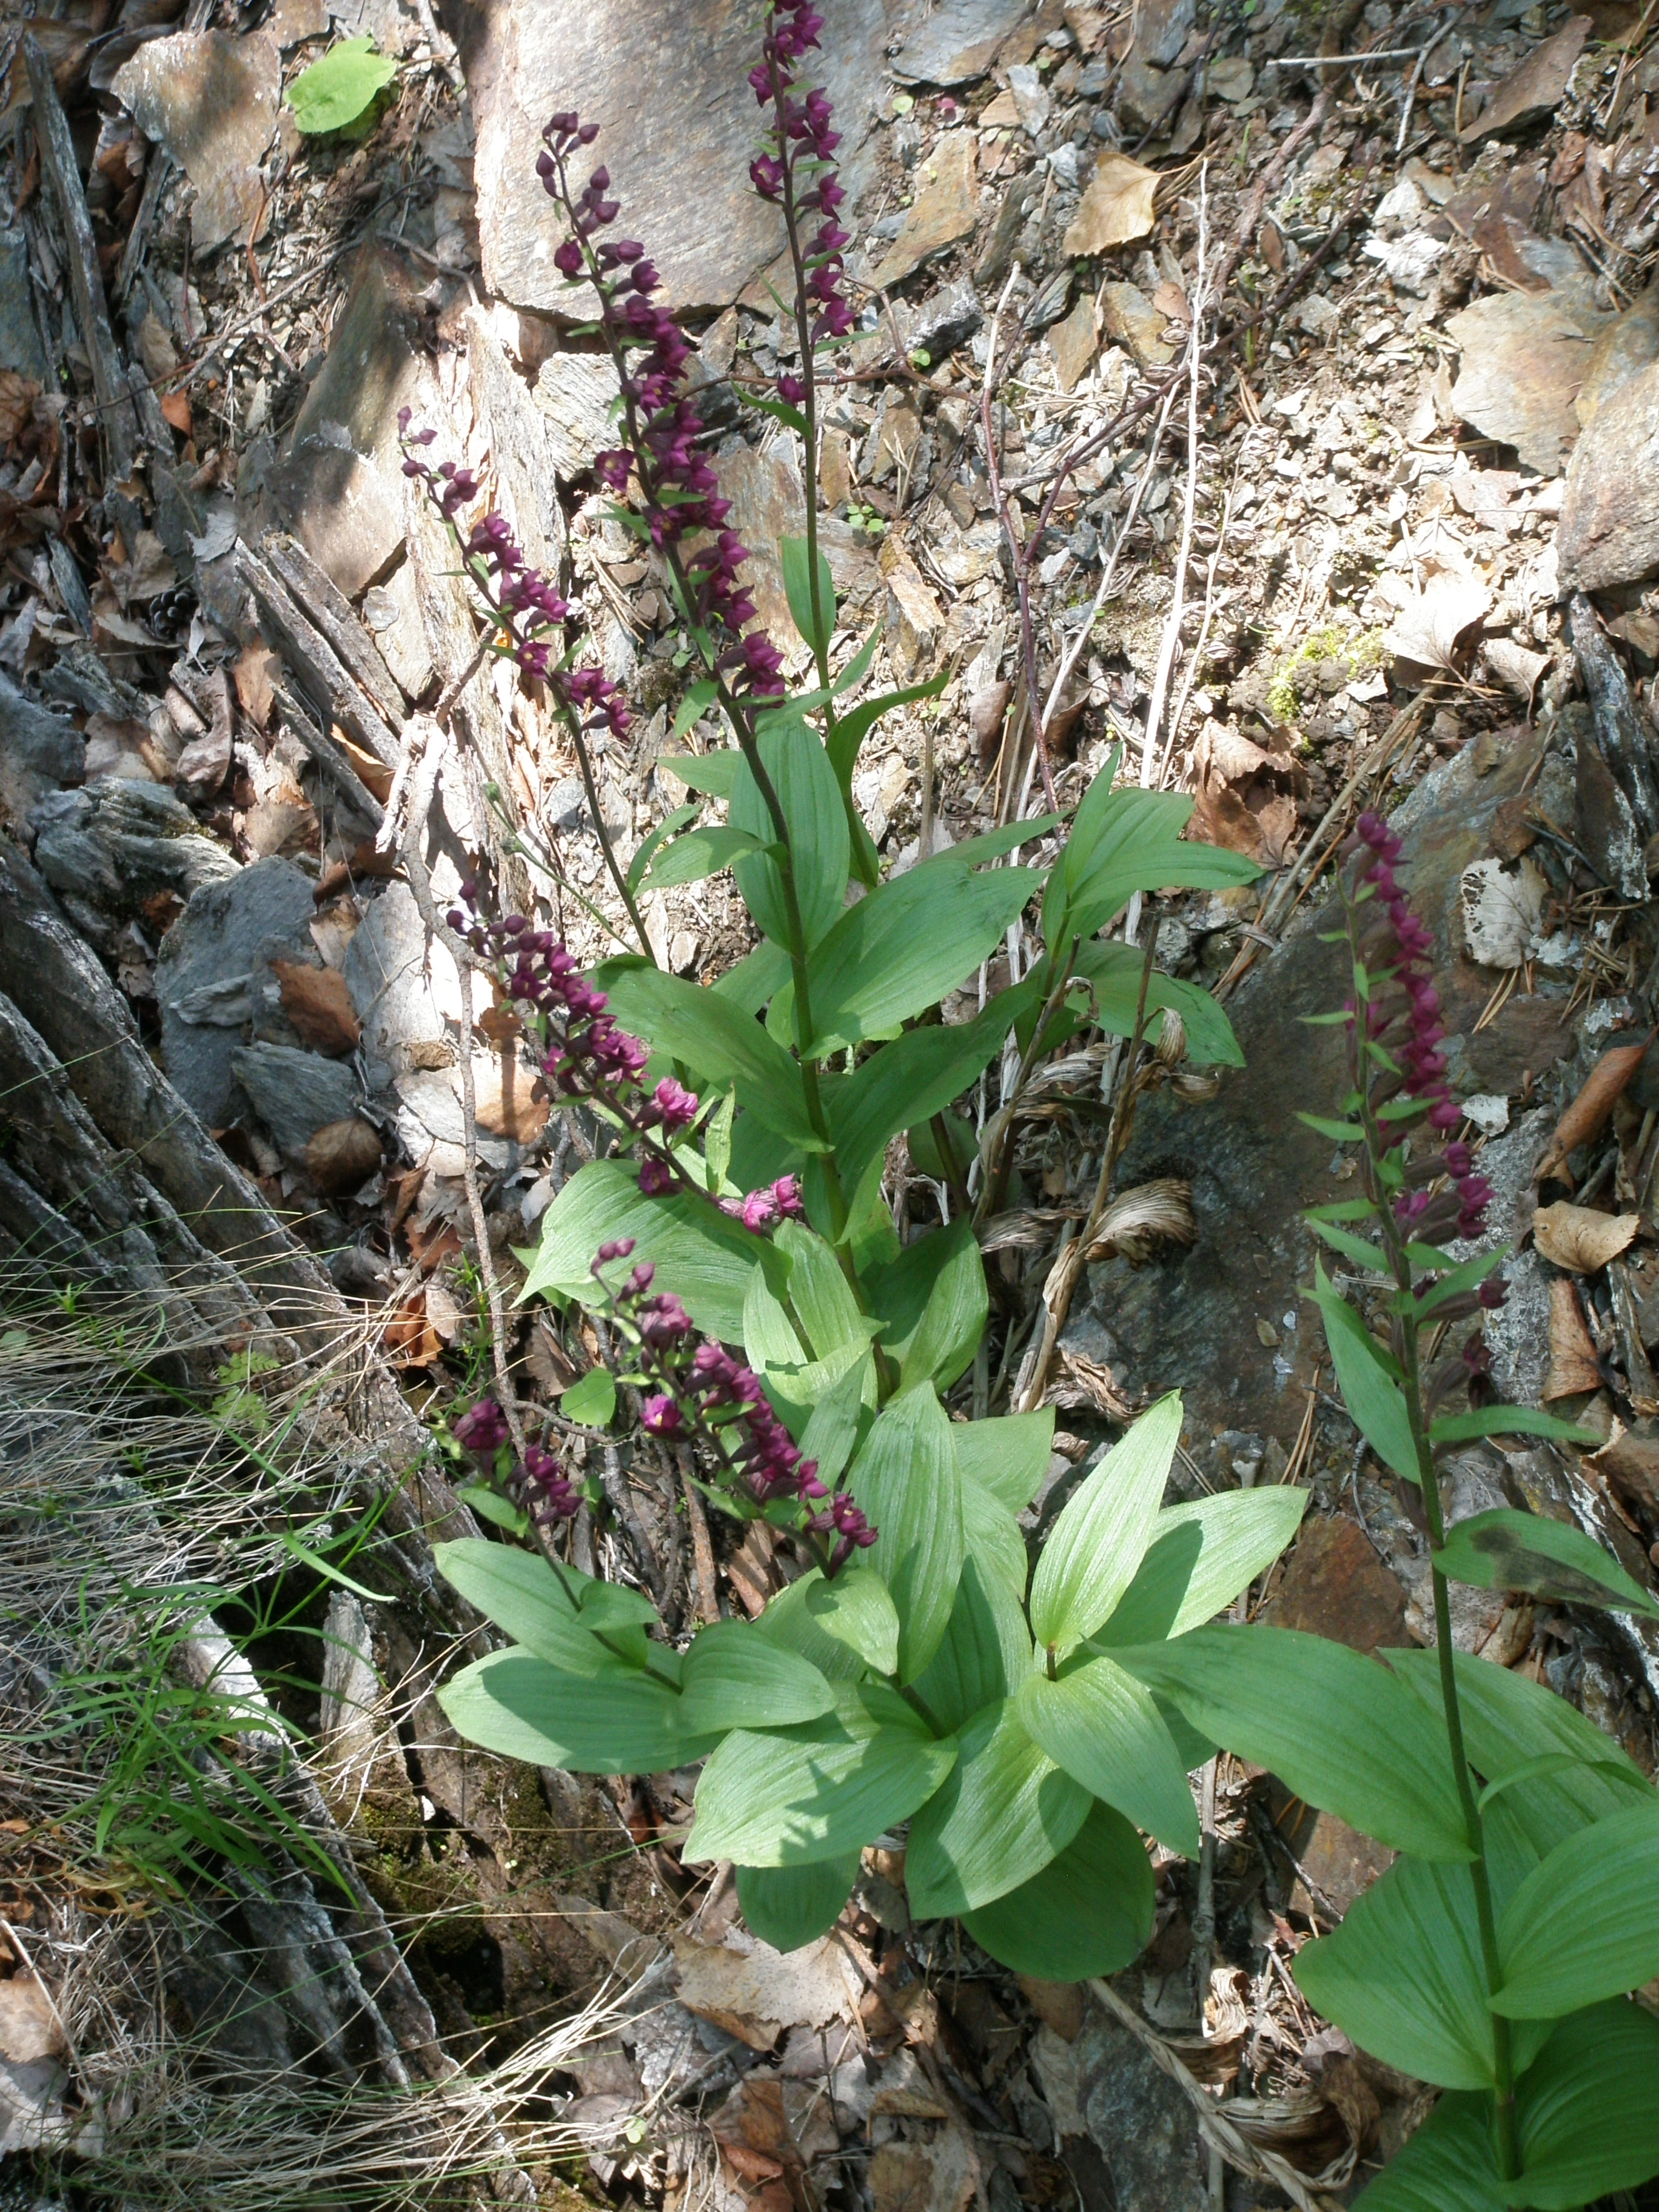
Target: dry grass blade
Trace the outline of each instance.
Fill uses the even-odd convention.
[[[1136,1263],[1150,1259],[1163,1247],[1171,1243],[1188,1248],[1197,1242],[1198,1226],[1193,1208],[1191,1183],[1178,1178],[1158,1178],[1115,1196],[1103,1213],[1086,1256],[1091,1261],[1118,1254]]]

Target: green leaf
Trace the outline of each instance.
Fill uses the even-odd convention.
[[[1186,1769],[1152,1696],[1143,1685],[1106,1657],[1101,1656],[1053,1680],[1040,1672],[1027,1674],[1016,1700],[1021,1719],[1035,1741],[1090,1793],[1116,1808],[1170,1849],[1194,1860],[1200,1855],[1200,1836]]]
[[[1276,1559],[1295,1534],[1307,1504],[1306,1494],[1292,1487],[1267,1486],[1225,1492],[1164,1509],[1156,1517],[1152,1541],[1127,1591],[1092,1641],[1109,1647],[1152,1643],[1181,1635],[1212,1619]]]
[[[733,746],[703,755],[657,755],[654,764],[686,787],[706,796],[728,800],[744,762],[742,753]],[[680,709],[681,715],[704,688],[701,683],[691,687]],[[713,680],[708,679],[708,696],[690,719],[694,721],[714,696]],[[690,723],[681,724],[677,717],[674,734],[678,736]]]
[[[1523,2172],[1519,2183],[1501,2185],[1507,2203],[1541,2212],[1568,2212],[1619,2191],[1633,2191],[1659,2172],[1659,2022],[1640,2007],[1615,2001],[1580,2012],[1560,2022],[1519,2087],[1519,2118]]]
[[[482,1484],[471,1483],[459,1485],[454,1494],[460,1502],[469,1506],[477,1516],[517,1535],[526,1535],[531,1528],[530,1516],[523,1510],[513,1504],[498,1492]]]
[[[771,1598],[763,1613],[751,1624],[757,1634],[805,1657],[829,1680],[836,1684],[857,1683],[866,1672],[866,1662],[850,1644],[836,1640],[810,1610],[811,1594],[824,1581],[821,1570],[813,1567]]]
[[[708,985],[710,989],[728,999],[751,1017],[758,1014],[788,981],[791,968],[787,951],[764,939],[732,968]]]
[[[1028,1881],[1072,1841],[1089,1815],[1091,1796],[1033,1742],[1021,1723],[1011,1699],[982,1709],[961,1731],[959,1758],[945,1780],[912,1820],[905,1861],[906,1887],[913,1915],[922,1921],[968,1912]]]
[[[1449,1578],[1480,1588],[1522,1590],[1562,1603],[1583,1603],[1659,1619],[1659,1604],[1631,1577],[1611,1553],[1571,1524],[1511,1509],[1494,1509],[1459,1522],[1448,1533],[1445,1547],[1435,1556],[1435,1565]]]
[[[1316,1219],[1309,1214],[1308,1224],[1322,1242],[1370,1274],[1392,1280],[1392,1272],[1386,1255],[1379,1246],[1332,1223]]]
[[[682,1699],[685,1723],[702,1734],[743,1727],[759,1729],[809,1722],[831,1709],[835,1698],[829,1681],[804,1658],[770,1639],[757,1635],[750,1623],[730,1620],[702,1629],[683,1656]]]
[[[850,860],[849,835],[842,794],[819,738],[798,714],[775,718],[757,741],[761,760],[776,791],[788,829],[795,892],[809,950],[826,937],[842,914]],[[776,860],[755,855],[738,861],[733,870],[740,893],[760,929],[776,944],[789,945],[789,923],[781,875]],[[775,820],[745,760],[734,782],[728,809],[732,825],[750,832],[762,844],[771,844],[777,834]]]
[[[1033,1878],[963,1917],[963,1926],[979,1946],[1014,1972],[1046,1980],[1072,1982],[1116,1972],[1139,1954],[1152,1934],[1155,1889],[1146,1851],[1133,1827],[1109,1808],[1097,1804],[1072,1842]]]
[[[307,66],[289,86],[286,98],[301,134],[318,135],[349,128],[368,113],[380,91],[396,76],[396,60],[376,52],[369,36],[340,40],[319,60]]]
[[[966,871],[946,854],[928,860],[879,885],[843,914],[814,950],[808,964],[816,1056],[836,1047],[891,1035],[905,1022],[940,1000],[989,956],[1040,881],[1035,871],[1015,868]]]
[[[1404,1856],[1351,1905],[1340,1928],[1298,1953],[1294,1978],[1310,2003],[1370,2055],[1420,2079],[1453,2089],[1488,2088],[1495,2080],[1492,2023],[1487,2003],[1473,1881],[1468,1866],[1432,1864]]]
[[[1030,1574],[1030,1565],[1024,1537],[1012,1511],[980,1482],[962,1473],[958,1457],[958,1471],[962,1488],[965,1552],[988,1572],[1001,1580],[1021,1613]]]
[[[529,1763],[581,1773],[648,1773],[675,1768],[706,1755],[718,1741],[714,1735],[696,1735],[684,1722],[679,1698],[647,1676],[586,1678],[562,1672],[527,1651],[517,1649],[492,1654],[463,1669],[437,1692],[439,1704],[459,1735],[485,1748]]]
[[[677,741],[700,719],[718,696],[718,684],[714,677],[702,677],[689,685],[676,713],[670,732],[671,739]],[[658,756],[656,764],[675,774],[673,756]]]
[[[951,677],[948,666],[926,682],[886,693],[839,716],[827,744],[831,764],[843,789],[848,788],[860,748],[867,734],[888,713],[919,700],[940,696]],[[845,677],[834,687],[839,692]]]
[[[615,1380],[608,1368],[598,1365],[562,1394],[561,1407],[567,1419],[580,1425],[602,1430],[608,1427],[615,1413],[617,1401]]]
[[[1589,1449],[1595,1448],[1603,1440],[1581,1425],[1536,1409],[1510,1406],[1493,1406],[1441,1418],[1430,1424],[1430,1437],[1434,1443],[1460,1443],[1491,1436],[1532,1434],[1554,1437]]]
[[[805,1608],[825,1633],[854,1650],[865,1663],[884,1676],[896,1673],[898,1662],[899,1621],[890,1593],[879,1576],[871,1568],[848,1564],[831,1579],[819,1578],[808,1587]]]
[[[957,1757],[956,1740],[934,1741],[908,1705],[882,1684],[837,1685],[834,1712],[799,1727],[767,1735],[738,1729],[726,1738],[703,1769],[696,1793],[696,1821],[681,1854],[688,1863],[729,1857],[738,1864],[760,1867],[805,1864],[843,1858],[910,1815],[943,1782]]]
[[[1067,930],[1087,940],[1114,920],[1134,893],[1182,888],[1227,889],[1252,880],[1261,872],[1255,864],[1222,848],[1181,840],[1179,834],[1193,811],[1193,799],[1127,787],[1111,793],[1103,811],[1105,817],[1087,858],[1070,885]],[[1058,939],[1049,928],[1045,901],[1044,937],[1052,946]]]
[[[702,880],[761,847],[761,841],[744,830],[724,826],[708,826],[690,830],[673,842],[654,859],[643,882],[647,890],[659,890]],[[637,878],[629,886],[637,888]]]
[[[860,1870],[860,1855],[853,1852],[842,1857],[805,1865],[775,1868],[737,1868],[736,1877],[739,1904],[750,1932],[780,1952],[788,1952],[814,1942],[834,1926],[848,1900]]]
[[[964,1550],[961,1493],[948,1421],[930,1384],[896,1397],[878,1414],[846,1479],[847,1486],[879,1535],[862,1562],[882,1576],[893,1596],[900,1620],[899,1676],[908,1682],[927,1665],[945,1632],[955,1601]]]
[[[1364,1142],[1364,1127],[1359,1122],[1344,1121],[1298,1111],[1295,1118],[1317,1133],[1340,1144]]]
[[[805,1364],[806,1357],[781,1302],[773,1295],[763,1274],[757,1271],[751,1276],[744,1303],[743,1341],[745,1358],[752,1368],[764,1377],[773,1370],[798,1370]]]
[[[866,1345],[870,1336],[869,1327],[830,1245],[800,1222],[786,1220],[778,1226],[774,1240],[789,1263],[789,1302],[804,1328],[814,1353],[822,1359],[848,1344]]]
[[[1504,2200],[1497,2173],[1492,2142],[1492,2100],[1485,2095],[1461,2093],[1442,2096],[1425,2121],[1355,2202],[1354,2212],[1504,2212]]]
[[[1071,1497],[1048,1537],[1032,1579],[1030,1615],[1036,1644],[1062,1656],[1107,1620],[1133,1578],[1151,1540],[1161,1498],[1181,1431],[1183,1407],[1179,1393],[1171,1393],[1140,1417]]]
[[[810,435],[810,425],[800,410],[774,395],[751,390],[744,392],[745,403],[761,412],[782,422],[799,436],[805,438]]]
[[[546,1559],[529,1552],[479,1538],[434,1545],[433,1556],[441,1573],[472,1606],[530,1651],[569,1674],[590,1678],[636,1674],[644,1660],[622,1657],[595,1640],[592,1619],[584,1620],[579,1609],[580,1596],[592,1579],[568,1567],[556,1574]],[[653,1622],[657,1617],[648,1601],[635,1594],[641,1609],[630,1626]]]
[[[803,1431],[797,1439],[804,1457],[817,1462],[819,1480],[833,1490],[860,1440],[867,1410],[873,1409],[876,1394],[873,1361],[866,1354],[850,1362],[846,1372],[826,1389],[815,1404]]]
[[[803,640],[820,656],[827,653],[836,617],[836,597],[830,564],[821,549],[817,556],[819,609],[817,621],[814,621],[808,549],[805,539],[784,535],[777,541],[781,574],[790,615]]]
[[[637,1258],[656,1267],[655,1287],[681,1297],[698,1328],[728,1343],[741,1342],[744,1300],[756,1265],[775,1271],[775,1287],[782,1286],[783,1261],[766,1240],[752,1236],[708,1202],[682,1193],[649,1199],[639,1191],[636,1170],[619,1160],[587,1163],[566,1183],[544,1214],[540,1242],[519,1302],[540,1295],[580,1298],[592,1295],[591,1264],[601,1242],[633,1237]]]
[[[970,1220],[963,1217],[943,1232],[951,1247],[934,1280],[921,1318],[902,1356],[900,1387],[906,1389],[931,1380],[941,1392],[948,1389],[972,1361],[988,1315],[988,1295],[983,1263]]]
[[[703,1141],[708,1187],[710,1193],[718,1195],[726,1187],[730,1165],[736,1098],[734,1090],[725,1094],[705,1125]]]
[[[735,1080],[739,1106],[748,1108],[768,1127],[806,1152],[825,1149],[813,1128],[800,1069],[790,1054],[728,998],[653,968],[635,967],[613,977],[611,987],[611,1012],[621,1025],[635,1031],[701,1075],[720,1081]]]
[[[1156,1033],[1152,1016],[1168,1007],[1180,1018],[1186,1033],[1188,1059],[1194,1065],[1243,1066],[1245,1060],[1226,1013],[1207,990],[1154,970],[1148,980],[1146,994],[1147,1028]],[[1144,951],[1116,940],[1096,939],[1079,947],[1075,969],[1092,984],[1101,1027],[1125,1038],[1133,1036],[1145,963]]]
[[[624,878],[630,891],[636,890],[641,875],[654,854],[675,832],[694,819],[700,810],[696,803],[683,805],[676,809],[642,839],[629,863]]]
[[[1041,975],[1033,975],[997,997],[974,1019],[961,1024],[931,1024],[910,1030],[867,1057],[827,1104],[844,1182],[855,1188],[869,1164],[880,1158],[895,1133],[944,1110],[972,1085],[998,1053],[1014,1024],[1041,1004]]]
[[[1170,1643],[1119,1650],[1114,1656],[1159,1696],[1177,1705],[1196,1728],[1237,1754],[1271,1769],[1310,1804],[1328,1810],[1393,1848],[1437,1862],[1466,1861],[1472,1854],[1447,1753],[1443,1723],[1382,1662],[1311,1634],[1267,1627],[1212,1626],[1195,1629]]]
[[[1316,1262],[1314,1296],[1324,1322],[1326,1336],[1345,1404],[1362,1434],[1392,1471],[1415,1485],[1419,1473],[1417,1447],[1412,1435],[1406,1400],[1401,1387],[1384,1369],[1387,1356],[1371,1337],[1358,1313],[1333,1287],[1322,1265]]]
[[[1534,1869],[1506,1905],[1498,1932],[1505,1980],[1491,2001],[1493,2010],[1510,2018],[1554,2018],[1638,1987],[1659,1973],[1659,1802],[1650,1799],[1568,1837]]]
[[[1447,1300],[1478,1285],[1508,1256],[1508,1248],[1502,1246],[1451,1267],[1417,1299],[1417,1308],[1419,1316],[1429,1315]]]
[[[939,1648],[913,1686],[935,1723],[946,1730],[957,1730],[983,1708],[1012,1694],[1031,1668],[1032,1644],[1017,1592],[991,1567],[972,1556],[965,1559],[951,1620]]]
[[[1012,1513],[1019,1513],[1032,1502],[1042,1483],[1052,1454],[1055,1415],[1053,1407],[1033,1413],[952,1424],[951,1435],[957,1466],[963,1477],[979,1482]]]

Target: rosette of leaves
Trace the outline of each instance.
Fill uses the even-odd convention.
[[[857,1880],[861,1849],[908,1826],[904,1880],[917,1919],[957,1916],[984,1949],[1018,1971],[1063,1980],[1117,1970],[1141,1949],[1152,1929],[1152,1882],[1142,1833],[1194,1855],[1200,1841],[1188,1772],[1212,1747],[1122,1662],[1121,1651],[1182,1638],[1231,1601],[1288,1541],[1305,1502],[1294,1489],[1240,1491],[1166,1509],[1161,1504],[1182,1419],[1178,1397],[1161,1401],[1085,1475],[1060,1515],[1032,1570],[1018,1521],[1050,1462],[1052,1412],[962,1424],[948,1419],[930,1373],[917,1376],[879,1408],[869,1338],[849,1302],[833,1313],[819,1296],[834,1270],[820,1239],[796,1231],[781,1300],[755,1267],[747,1355],[825,1478],[849,1489],[881,1533],[877,1546],[830,1580],[814,1568],[775,1597],[757,1620],[705,1627],[679,1652],[663,1641],[647,1600],[503,1545],[478,1540],[439,1547],[441,1571],[517,1644],[465,1669],[439,1694],[450,1719],[471,1741],[532,1762],[595,1772],[656,1771],[703,1760],[686,1858],[734,1861],[748,1924],[781,1949],[811,1942],[834,1923]]]

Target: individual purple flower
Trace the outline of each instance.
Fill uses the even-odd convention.
[[[509,1441],[510,1433],[505,1414],[498,1403],[492,1397],[478,1401],[453,1423],[452,1433],[466,1451],[488,1458]]]
[[[696,1115],[699,1102],[697,1095],[691,1092],[673,1078],[664,1078],[656,1086],[648,1112],[659,1121],[665,1133],[675,1133],[690,1126]]]
[[[665,1437],[678,1436],[683,1425],[680,1409],[674,1399],[665,1394],[657,1394],[642,1400],[641,1408],[641,1425],[652,1434]]]
[[[647,1196],[660,1196],[669,1192],[674,1186],[674,1176],[669,1163],[659,1155],[651,1152],[641,1162],[638,1176],[638,1186],[641,1193]]]
[[[543,1527],[574,1516],[581,1503],[580,1493],[560,1461],[542,1444],[527,1443],[523,1458],[514,1470],[511,1484],[534,1521]]]

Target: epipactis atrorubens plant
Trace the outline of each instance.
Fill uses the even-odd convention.
[[[1173,1012],[1195,1064],[1239,1060],[1227,1019],[1206,993],[1147,969],[1142,952],[1103,935],[1137,892],[1237,884],[1255,872],[1235,855],[1182,839],[1191,801],[1115,785],[1116,757],[1096,776],[1050,868],[1014,866],[1018,849],[1060,830],[1054,816],[969,840],[887,878],[851,790],[860,745],[883,717],[945,683],[860,699],[875,635],[838,667],[836,589],[817,540],[816,422],[824,364],[849,331],[830,101],[801,76],[823,23],[810,6],[778,0],[751,82],[769,122],[751,180],[781,212],[794,268],[796,361],[761,404],[800,439],[808,526],[779,548],[792,617],[811,653],[805,690],[788,690],[782,654],[760,629],[686,372],[690,351],[641,243],[613,236],[620,209],[603,167],[580,180],[594,128],[568,113],[550,124],[539,169],[566,227],[556,263],[588,299],[619,377],[618,441],[597,464],[623,518],[658,555],[699,668],[675,734],[716,707],[732,744],[659,763],[695,795],[612,873],[636,926],[641,894],[731,868],[760,939],[753,952],[708,988],[659,970],[646,944],[585,977],[554,933],[500,906],[482,873],[450,919],[495,976],[553,1097],[583,1106],[602,1143],[547,1208],[525,1293],[581,1307],[602,1325],[611,1358],[565,1395],[564,1419],[606,1427],[625,1407],[645,1449],[672,1452],[719,1510],[776,1527],[802,1570],[757,1620],[709,1626],[677,1650],[639,1591],[583,1576],[562,1558],[560,1530],[586,1492],[550,1437],[514,1450],[503,1408],[484,1401],[454,1426],[480,1477],[469,1493],[537,1548],[486,1540],[441,1547],[443,1571],[516,1642],[453,1679],[442,1702],[462,1733],[502,1753],[580,1771],[655,1771],[703,1759],[687,1858],[734,1861],[750,1925],[785,1948],[822,1933],[850,1894],[862,1848],[908,1821],[907,1883],[918,1917],[960,1914],[986,1948],[1018,1970],[1067,1980],[1124,1965],[1148,1937],[1153,1891],[1141,1829],[1185,1852],[1200,1845],[1188,1772],[1209,1747],[1118,1656],[1184,1633],[1230,1602],[1289,1540],[1302,1498],[1272,1489],[1162,1508],[1181,1405],[1156,1406],[1082,1482],[1032,1569],[1017,1520],[1048,1467],[1052,1413],[953,1421],[944,1400],[975,1358],[989,1308],[975,1221],[1004,1201],[1018,1085],[1086,1024],[1126,1036]],[[573,611],[495,514],[470,520],[481,486],[406,425],[410,465],[456,532],[497,649],[547,690],[588,776],[587,741],[627,732],[628,704],[565,637]],[[905,1133],[959,1190],[955,1218],[901,1249],[881,1183],[890,1144]],[[967,1023],[943,1024],[939,1002],[978,970],[1035,900],[1042,942],[1029,971]],[[955,1109],[1012,1037],[1013,1084],[981,1128]]]
[[[1659,1798],[1634,1762],[1562,1698],[1523,1676],[1453,1650],[1450,1582],[1650,1615],[1659,1609],[1611,1556],[1571,1526],[1504,1508],[1446,1524],[1437,1455],[1480,1437],[1529,1434],[1596,1441],[1551,1415],[1487,1402],[1453,1410],[1455,1395],[1490,1398],[1483,1345],[1474,1337],[1436,1360],[1435,1349],[1504,1303],[1499,1249],[1459,1257],[1444,1246],[1481,1238],[1492,1193],[1457,1130],[1462,1118],[1449,1088],[1430,936],[1395,877],[1401,841],[1370,813],[1351,842],[1339,884],[1353,992],[1346,1009],[1320,1019],[1346,1024],[1352,1084],[1338,1119],[1302,1118],[1357,1154],[1362,1196],[1308,1216],[1387,1325],[1380,1338],[1320,1265],[1313,1289],[1346,1408],[1379,1460],[1418,1493],[1430,1546],[1437,1648],[1367,1656],[1295,1631],[1213,1627],[1126,1661],[1140,1680],[1218,1741],[1401,1854],[1333,1933],[1301,1950],[1296,1978],[1312,2005],[1374,2056],[1445,2091],[1431,2117],[1359,2200],[1368,2212],[1475,2212],[1576,2207],[1659,2172],[1659,2021],[1626,1996],[1659,1972]]]

